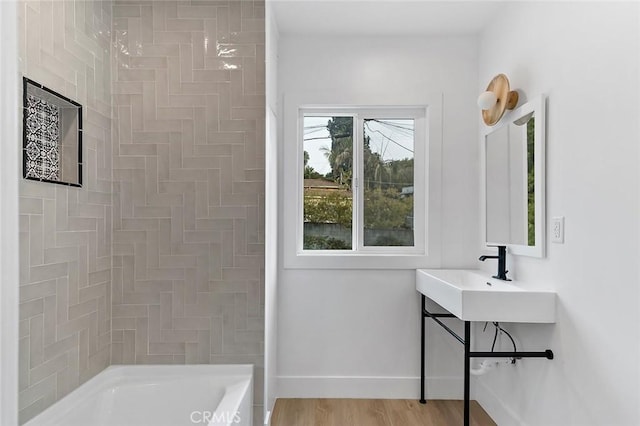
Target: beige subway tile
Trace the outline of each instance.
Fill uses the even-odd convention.
[[[113,18],[126,17],[141,17],[140,5],[131,5],[115,4],[113,7]]]
[[[62,277],[67,275],[68,269],[68,263],[54,263],[52,264],[39,265],[31,267],[30,276],[30,282],[33,283],[47,280]]]
[[[209,318],[191,317],[187,317],[185,318],[173,318],[173,330],[209,330]]]
[[[146,355],[148,352],[148,318],[136,318],[135,343],[135,348],[136,362],[139,362],[137,357]]]
[[[134,305],[124,304],[122,305],[114,305],[112,308],[112,314],[114,318],[143,318],[148,316],[148,308],[146,304],[140,305]]]
[[[158,355],[136,354],[135,359],[135,364],[174,364],[174,359],[172,355]]]
[[[44,360],[44,353],[43,349],[44,345],[44,315],[38,315],[30,318],[29,329],[29,365],[31,369],[41,364]],[[31,378],[29,383],[32,383]],[[43,305],[43,311],[44,309],[44,303]]]
[[[168,94],[168,105],[172,107],[184,107],[193,108],[199,106],[205,106],[205,97],[202,95],[190,95],[172,94]]]
[[[212,50],[216,48],[214,45],[213,47],[209,46],[205,51],[205,69],[228,70],[241,70],[243,67],[243,57],[234,58],[236,57],[218,57],[214,51]]]
[[[135,346],[136,339],[135,334],[135,330],[124,330],[123,352],[122,359],[123,363],[128,364],[133,364],[135,361],[135,355],[136,353]]]
[[[226,82],[231,81],[231,75],[229,70],[219,69],[203,69],[201,70],[197,69],[192,71],[193,75],[193,80],[197,82],[203,81]]]
[[[44,347],[44,358],[48,360],[55,358],[66,352],[70,351],[78,346],[78,335],[74,334],[63,339],[57,341],[49,345]]]
[[[164,56],[160,56],[156,57],[152,56],[144,56],[142,57],[131,57],[129,60],[129,66],[132,68],[145,68],[150,69],[167,68],[167,58]]]
[[[115,342],[117,341],[113,341],[111,344],[111,365],[117,365],[126,364],[123,360],[123,344],[121,341]]]
[[[114,316],[112,319],[112,326],[114,330],[135,330],[135,323],[136,319],[134,317],[120,318]],[[126,332],[125,334],[125,340],[126,338]]]
[[[217,12],[217,31],[216,36],[218,39],[227,36],[230,30],[229,27],[229,7],[228,5],[224,7],[219,7]]]
[[[19,410],[23,411],[29,406],[35,402],[42,399],[45,395],[53,393],[55,395],[56,383],[56,376],[51,376],[19,393]]]
[[[127,303],[135,304],[140,304],[142,305],[147,304],[156,305],[160,303],[160,293],[132,293],[128,292],[123,295]]]
[[[20,214],[36,214],[34,215],[42,214],[43,210],[43,201],[40,199],[20,196],[19,205]]]
[[[216,52],[208,52],[209,54],[213,54],[219,58],[233,58],[256,57],[256,44],[223,43],[218,43],[216,46]]]
[[[242,120],[249,119],[247,120],[256,119],[260,119],[264,118],[265,114],[265,110],[264,106],[254,107],[245,106],[243,107],[235,107],[231,108],[231,116],[233,120],[238,119]]]
[[[168,343],[194,342],[197,341],[197,330],[169,330],[165,329],[161,331],[162,341]]]
[[[186,6],[178,5],[177,10],[177,17],[181,19],[186,19],[190,18],[199,20],[203,18],[217,18],[217,8],[210,6],[202,6],[192,5]]]
[[[137,69],[118,69],[118,80],[122,82],[136,82],[155,81],[155,71],[152,69],[146,69],[141,68]]]
[[[247,18],[242,18],[241,23],[242,31],[253,32],[265,32],[265,19]]]
[[[90,299],[95,298],[106,297],[107,293],[107,283],[100,283],[102,284],[93,285],[81,288],[78,292],[78,303],[80,303]]]
[[[166,19],[166,31],[187,31],[191,32],[196,31],[204,31],[204,23],[203,19],[184,19],[181,16],[180,19]],[[196,18],[202,18],[201,16]]]
[[[220,120],[220,131],[229,132],[242,132],[251,131],[255,130],[256,124],[256,120],[230,119],[225,120]]]
[[[166,29],[165,24],[165,8],[160,6],[157,2],[152,9],[152,26],[153,30],[162,30]]]
[[[223,280],[259,280],[260,278],[259,274],[260,272],[259,270],[247,268],[223,268]]]
[[[159,207],[149,206],[134,206],[134,217],[139,218],[152,218],[156,219],[163,218],[171,218],[171,208],[163,206]]]
[[[184,44],[191,44],[192,41],[190,32],[182,31],[154,31],[154,44],[173,44],[177,45]]]
[[[69,314],[68,316],[69,320],[73,320],[83,316],[88,315],[93,312],[97,311],[97,306],[96,299],[90,299],[75,305],[69,306]]]
[[[156,280],[169,279],[176,280],[180,280],[184,279],[184,269],[166,268],[149,268],[147,274],[148,279]],[[184,254],[190,254],[189,252]]]
[[[156,107],[157,116],[158,120],[189,120],[193,119],[193,107]]]
[[[176,133],[181,132],[182,128],[182,124],[180,120],[144,120],[144,128],[146,131],[157,132],[172,132]]]
[[[241,19],[243,15],[243,9],[244,11],[244,16],[249,17],[251,15],[246,13],[247,2],[239,1],[234,2],[230,2],[229,7],[228,20],[229,18],[229,30],[230,34],[232,34],[241,31]]]
[[[68,358],[67,353],[62,353],[56,357],[41,364],[34,368],[30,372],[30,384],[34,384],[40,381],[49,376],[54,375],[58,372],[66,368],[68,363]]]
[[[142,81],[124,81],[116,80],[113,84],[113,94],[127,95],[131,97],[130,98],[133,102],[134,97],[129,95],[142,95]]]
[[[149,354],[185,354],[185,344],[178,342],[173,342],[171,343],[149,343]]]
[[[27,285],[21,285],[19,288],[20,298],[20,302],[25,302],[30,300],[44,298],[56,294],[56,280],[55,279],[51,280],[48,280]]]
[[[141,6],[141,12],[140,31],[142,43],[153,43],[153,4],[146,4]]]

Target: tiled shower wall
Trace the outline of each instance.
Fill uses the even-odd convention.
[[[80,188],[23,180],[20,184],[20,329],[19,396],[20,424],[29,419],[108,366],[110,357],[112,201],[111,99],[110,53],[111,3],[88,0],[65,1],[55,0],[29,1],[20,2],[19,17],[21,71],[26,76],[82,104],[84,108],[84,187]]]
[[[262,404],[264,305],[264,120],[265,114],[264,1],[192,1],[116,1],[113,11],[113,78],[114,238],[112,363],[252,363],[256,365],[255,405]],[[262,414],[257,410],[257,425]]]

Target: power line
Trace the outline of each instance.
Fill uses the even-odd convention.
[[[311,129],[310,131],[306,131],[305,130],[304,135],[307,135],[323,131],[324,130],[326,130],[326,128],[319,128],[317,129]]]
[[[405,137],[414,138],[414,132],[410,130],[403,129],[395,127],[382,123],[377,123],[381,126],[386,129],[395,133],[397,133]]]
[[[398,134],[403,137],[414,139],[414,134],[413,130],[407,129],[401,126],[393,125],[392,123],[388,123],[381,121],[376,121],[376,123],[383,128],[392,132],[391,134]]]
[[[414,128],[403,127],[403,126],[391,122],[375,119],[372,119],[364,121],[373,121],[390,126],[402,129],[407,130],[411,132],[414,132]]]
[[[414,151],[402,145],[396,141],[389,137],[385,135],[385,134],[378,130],[374,130],[365,122],[366,127],[373,133],[378,133],[383,137],[391,142],[408,151],[412,153],[413,155]]]

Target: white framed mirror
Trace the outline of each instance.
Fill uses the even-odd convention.
[[[538,257],[545,257],[545,99],[543,95],[529,101],[503,117],[502,121],[495,126],[485,128],[481,140],[482,190],[484,203],[483,240],[486,246],[506,245],[510,254]]]

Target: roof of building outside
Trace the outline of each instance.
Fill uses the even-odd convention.
[[[314,188],[335,189],[340,189],[341,185],[335,182],[322,179],[304,179],[304,188]]]

